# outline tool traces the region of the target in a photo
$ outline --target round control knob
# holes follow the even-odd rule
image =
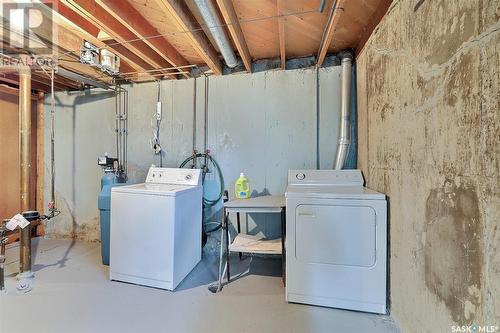
[[[297,175],[296,173],[296,178],[299,180],[304,180],[306,176],[305,175],[304,173],[298,173]]]

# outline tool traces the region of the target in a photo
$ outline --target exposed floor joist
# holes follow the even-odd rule
[[[76,13],[71,9],[65,5],[60,2],[60,0],[49,0],[43,2],[50,6],[54,11],[59,13],[77,26],[91,35],[97,37],[100,30],[92,24],[87,20]]]
[[[57,27],[67,30],[79,37],[79,40],[73,40],[73,45],[64,45],[63,48],[74,51],[75,54],[79,53],[82,45],[82,40],[86,40],[97,46],[99,48],[106,48],[115,53],[120,57],[122,66],[126,63],[138,71],[143,71],[145,68],[136,63],[125,53],[118,51],[113,47],[109,47],[97,38],[97,34],[92,33],[100,30],[90,22],[87,19],[76,13],[71,9],[62,3],[61,0],[54,0],[54,7],[53,5],[54,12],[53,19]],[[89,31],[85,30],[83,27],[90,27]],[[82,21],[87,22],[82,26],[80,25]]]
[[[0,73],[0,84],[4,83],[5,84],[9,84],[10,86],[14,86],[17,88],[19,85],[19,76],[15,73]],[[32,80],[31,85],[31,89],[34,90],[48,92],[50,91],[50,86],[46,83],[41,83],[35,80]]]
[[[162,68],[172,66],[161,55],[157,53],[131,31],[101,7],[93,0],[60,0],[65,4],[90,21],[100,29],[104,31],[119,42],[126,45],[127,48],[138,55],[155,68]],[[176,75],[166,74],[171,76],[176,79]]]
[[[173,66],[183,66],[188,65],[187,60],[159,33],[157,29],[152,26],[134,7],[128,6],[121,0],[95,0],[99,5],[117,20],[126,27],[157,53],[161,56]],[[184,74],[188,79],[191,75]]]
[[[97,77],[102,73],[96,69],[78,62],[78,58],[74,55],[70,55],[71,51],[80,49],[82,41],[80,37],[77,36],[70,30],[58,28],[54,29],[50,26],[41,26],[37,31],[38,38],[48,44],[47,47],[51,50],[52,54],[58,56],[67,53],[67,55],[61,58],[58,65],[72,71],[77,72],[95,79]],[[48,7],[45,8],[48,10],[41,10],[42,18],[57,23],[57,17],[52,15],[52,10]],[[105,77],[101,80],[109,84],[111,81],[111,77]],[[0,29],[0,39],[3,40],[4,29]]]
[[[232,38],[240,55],[242,59],[247,72],[252,73],[252,61],[248,47],[240,25],[239,20],[236,13],[233,5],[232,0],[217,0],[217,3],[227,25]]]
[[[155,0],[160,7],[160,8],[170,15],[174,20],[175,25],[181,32],[185,33],[191,44],[200,56],[213,72],[215,75],[222,75],[222,64],[217,53],[204,33],[195,22],[196,21],[184,2],[180,0]]]
[[[318,52],[317,61],[317,65],[318,67],[322,65],[326,56],[329,47],[333,37],[343,11],[344,7],[345,0],[334,0],[332,6],[334,6],[333,10],[333,14],[329,19],[326,26],[321,44]]]

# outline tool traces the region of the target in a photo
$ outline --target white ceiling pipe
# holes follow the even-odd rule
[[[205,23],[209,29],[210,33],[215,41],[228,67],[233,68],[237,66],[238,62],[230,41],[223,27],[223,25],[218,15],[216,8],[211,0],[194,0],[195,3]]]

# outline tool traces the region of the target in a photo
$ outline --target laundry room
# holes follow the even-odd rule
[[[500,232],[500,166],[499,72],[500,6],[496,1],[360,0],[10,0],[0,5],[0,176],[0,314],[0,332],[308,332],[369,333],[500,332]]]

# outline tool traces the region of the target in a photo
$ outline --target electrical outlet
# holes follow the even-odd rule
[[[161,121],[162,117],[162,103],[163,102],[159,101],[157,103],[156,115],[156,119],[159,121]]]

